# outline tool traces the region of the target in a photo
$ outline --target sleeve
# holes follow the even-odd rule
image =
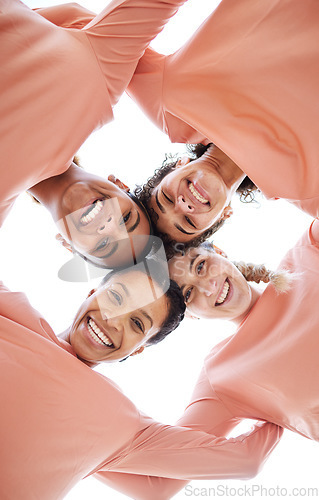
[[[84,28],[105,79],[110,96],[112,106],[116,103],[129,84],[138,63],[148,45],[157,35],[172,16],[177,12],[178,8],[184,4],[186,0],[114,0]]]
[[[52,23],[56,25],[64,28],[68,28],[81,29],[94,19],[96,15],[95,13],[87,9],[76,3],[71,3],[69,4],[64,4],[42,8],[33,9],[33,10]]]
[[[186,0],[113,0],[103,11],[92,19],[93,13],[76,4],[67,4],[38,10],[38,13],[53,23],[65,28],[81,29],[85,33],[96,59],[105,80],[109,95],[111,106],[115,105],[125,90],[131,79],[139,60],[149,44],[163,28],[169,19],[177,12],[178,8],[184,4]]]
[[[108,485],[135,499],[144,500],[165,500],[172,497],[192,479],[225,479],[233,478],[246,479],[255,476],[281,437],[283,430],[270,423],[256,425],[252,432],[228,440],[221,436],[226,436],[240,421],[232,416],[212,390],[203,370],[197,385],[191,402],[177,423],[179,427],[168,427],[154,436],[150,435],[148,440],[143,432],[133,450],[115,464],[109,464],[96,474],[96,477]],[[130,472],[130,474],[121,474],[109,471]]]
[[[171,142],[186,143],[199,143],[208,144],[208,139],[185,122],[167,110],[163,101],[164,94],[169,101],[169,89],[166,85],[163,91],[165,74],[169,71],[173,74],[173,71],[167,70],[167,62],[171,56],[165,56],[156,52],[155,50],[148,48],[139,62],[132,79],[129,84],[127,89],[127,93],[136,103],[151,121],[170,138]]]

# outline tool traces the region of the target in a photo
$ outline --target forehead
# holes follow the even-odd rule
[[[198,247],[192,247],[186,251],[185,255],[178,255],[173,257],[169,262],[169,269],[171,277],[179,282],[181,278],[193,274],[193,266],[196,260],[201,257],[210,258],[214,260],[218,257],[216,253],[212,250],[200,246]]]
[[[103,308],[104,298],[103,291],[109,290],[113,290],[120,293],[124,297],[123,303],[124,305],[121,309],[121,314],[142,308],[152,307],[152,304],[156,301],[162,298],[165,294],[167,287],[160,286],[156,280],[140,269],[133,269],[120,273],[115,273],[100,289],[100,299],[98,299],[101,308]]]

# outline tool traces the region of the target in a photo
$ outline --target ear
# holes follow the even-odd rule
[[[96,291],[96,289],[92,289],[92,291],[91,289],[87,296],[87,298],[88,298],[93,295]]]
[[[141,347],[129,355],[131,356],[138,355],[136,354],[141,354],[144,350],[144,346],[141,346]]]
[[[230,205],[229,205],[225,207],[222,214],[221,218],[224,220],[228,219],[233,213],[233,211]]]
[[[65,240],[61,234],[59,232],[55,237],[57,241],[59,241],[62,245],[65,248],[72,253],[73,253],[73,248],[71,244]]]
[[[215,252],[225,258],[228,258],[226,253],[214,244],[212,243],[213,248]]]
[[[187,310],[186,308],[185,316],[186,318],[199,320],[200,318],[191,314],[187,311]]]
[[[186,165],[190,162],[190,160],[189,156],[186,156],[186,155],[178,159],[177,163],[176,164],[176,168],[182,167]]]
[[[108,176],[108,180],[114,184],[121,189],[125,190],[127,192],[131,191],[129,190],[131,189],[116,177],[112,174]]]

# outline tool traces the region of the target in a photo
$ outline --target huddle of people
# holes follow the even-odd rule
[[[1,417],[1,498],[60,499],[81,479],[93,474],[108,485],[136,499],[168,500],[192,479],[245,478],[255,476],[280,439],[284,427],[311,439],[319,440],[317,338],[316,308],[319,266],[319,156],[316,138],[319,112],[319,6],[317,0],[280,1],[223,0],[185,45],[167,57],[147,46],[186,0],[112,0],[98,16],[75,3],[32,10],[18,0],[0,0],[0,86],[1,92],[0,147],[2,162],[0,190],[0,219],[2,224],[19,193],[26,191],[48,209],[58,228],[62,245],[106,277],[80,306],[70,327],[58,337],[24,295],[0,286],[0,351],[2,370],[1,396],[5,409]],[[174,427],[162,424],[141,413],[112,381],[91,369],[98,363],[121,361],[164,339],[179,325],[185,314],[194,318],[233,320],[237,332],[209,352],[188,406]],[[161,168],[134,192],[112,174],[106,180],[85,171],[74,160],[74,155],[92,131],[112,120],[112,109],[125,90],[172,141],[189,144],[189,154],[177,159],[168,157]],[[287,254],[275,272],[262,266],[232,261],[208,240],[232,214],[231,201],[237,191],[243,201],[253,199],[256,189],[269,198],[284,198],[315,218],[308,230]],[[227,436],[241,419],[259,420],[251,432],[228,440]],[[262,281],[269,284],[263,292],[252,284]]]

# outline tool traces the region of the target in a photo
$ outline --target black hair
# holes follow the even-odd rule
[[[163,240],[168,259],[172,257],[176,253],[175,248],[179,243],[167,234],[156,230],[157,214],[149,206],[149,202],[153,191],[168,174],[176,169],[178,160],[175,155],[166,154],[161,167],[155,170],[154,174],[147,181],[144,185],[138,185],[134,192],[138,199],[143,203],[144,207],[148,210],[150,218],[155,228],[155,234]],[[236,191],[240,196],[240,201],[248,203],[254,201],[255,193],[259,189],[247,175]],[[197,247],[216,232],[224,224],[225,220],[219,219],[209,228],[195,238],[183,244],[186,250],[191,247]],[[207,145],[199,144],[188,144],[186,145],[191,161],[195,160],[201,157],[213,143]]]

